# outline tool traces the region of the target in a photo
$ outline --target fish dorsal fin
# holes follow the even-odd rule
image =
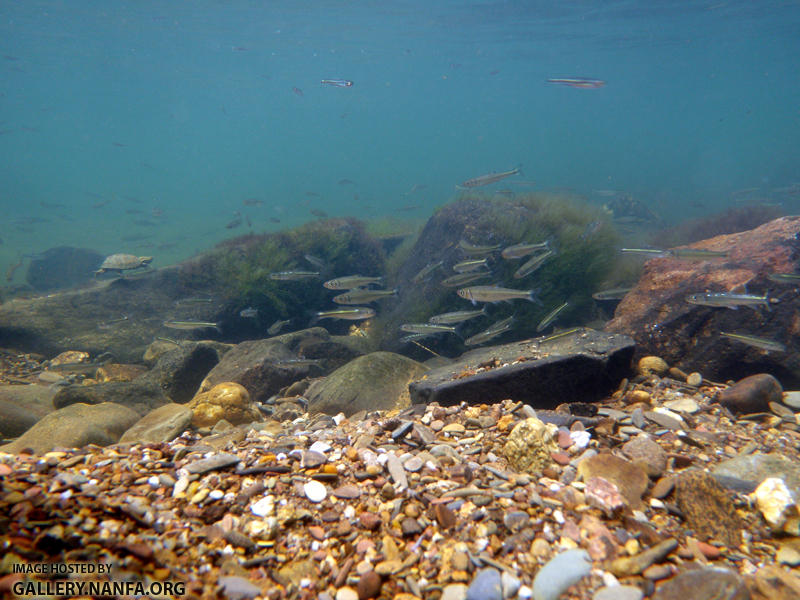
[[[731,288],[730,293],[741,294],[747,294],[748,292],[746,283],[741,283]]]

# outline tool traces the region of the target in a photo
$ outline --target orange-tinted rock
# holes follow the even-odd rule
[[[769,412],[769,402],[781,403],[783,390],[777,379],[769,374],[761,373],[744,378],[728,388],[721,391],[717,397],[717,401],[734,413],[743,414],[762,412]]]
[[[251,402],[249,394],[245,388],[239,384],[231,382],[223,382],[210,389],[195,396],[189,404],[193,414],[192,423],[193,427],[209,427],[224,419],[235,425],[253,422],[262,420],[261,414]]]
[[[647,488],[649,478],[643,467],[609,453],[602,453],[595,456],[587,458],[581,461],[578,467],[578,474],[586,481],[593,477],[600,477],[614,484],[629,506],[635,509],[640,508],[642,495]]]

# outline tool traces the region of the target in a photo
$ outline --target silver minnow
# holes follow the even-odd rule
[[[535,290],[521,290],[492,286],[474,286],[460,289],[456,292],[460,297],[469,300],[474,304],[478,302],[487,302],[491,303],[521,299],[532,301],[536,301],[535,296]]]
[[[758,306],[763,306],[769,309],[769,299],[767,295],[760,296],[749,294],[741,294],[726,292],[707,292],[691,294],[686,296],[686,302],[696,305],[715,307],[724,307],[736,309],[740,306],[749,306],[755,308]]]

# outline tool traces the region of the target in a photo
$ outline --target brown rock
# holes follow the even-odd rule
[[[368,530],[373,531],[379,528],[382,522],[380,516],[375,513],[371,512],[364,512],[359,515],[359,521],[362,527]]]
[[[681,474],[678,478],[675,491],[676,500],[679,508],[685,517],[689,528],[693,529],[699,536],[718,540],[730,547],[738,547],[741,542],[742,525],[731,499],[727,493],[711,475],[703,471],[693,470]]]
[[[578,475],[586,481],[593,477],[600,477],[616,485],[619,491],[625,499],[628,505],[635,509],[641,507],[641,498],[647,487],[649,479],[647,474],[643,467],[609,453],[603,453],[581,460],[578,469]]]
[[[664,359],[658,356],[644,356],[639,361],[637,367],[638,373],[642,375],[653,375],[663,376],[668,372],[669,366]]]
[[[622,452],[632,461],[642,463],[650,477],[656,478],[664,474],[667,466],[667,456],[664,450],[646,434],[642,434],[625,443],[622,448]]]
[[[368,600],[376,597],[379,595],[382,584],[381,577],[374,570],[370,570],[362,575],[357,585],[357,589],[359,600]]]
[[[793,573],[784,571],[775,566],[768,566],[759,570],[748,582],[752,600],[795,600],[800,597],[800,577]]]
[[[192,423],[193,427],[211,427],[223,418],[234,425],[264,420],[257,408],[251,403],[249,393],[242,385],[232,382],[224,382],[216,385],[209,390],[196,395],[189,404],[193,414]]]
[[[690,598],[724,600],[750,600],[750,595],[744,581],[735,571],[718,568],[702,568],[684,572],[660,585],[653,596],[653,600],[685,600]]]
[[[128,364],[115,364],[111,363],[98,368],[95,377],[99,382],[118,381],[131,381],[149,370],[144,365]]]
[[[747,377],[720,392],[715,400],[735,414],[745,414],[763,412],[768,412],[770,402],[781,403],[783,395],[783,390],[780,383],[771,375],[763,373]]]

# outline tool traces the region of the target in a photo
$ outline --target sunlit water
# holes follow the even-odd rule
[[[611,2],[581,1],[389,2],[100,2],[2,2],[0,8],[0,263],[3,272],[23,254],[63,244],[155,256],[154,267],[178,260],[232,235],[294,226],[323,214],[422,220],[458,193],[455,186],[469,178],[522,165],[523,173],[494,185],[517,191],[567,189],[599,205],[609,190],[629,192],[671,223],[749,201],[782,203],[787,212],[797,212],[800,193],[800,5],[787,1]],[[548,84],[548,78],[590,77],[607,83],[596,90]],[[323,85],[325,78],[351,79],[352,87]],[[25,269],[19,269],[13,283],[23,282]]]

